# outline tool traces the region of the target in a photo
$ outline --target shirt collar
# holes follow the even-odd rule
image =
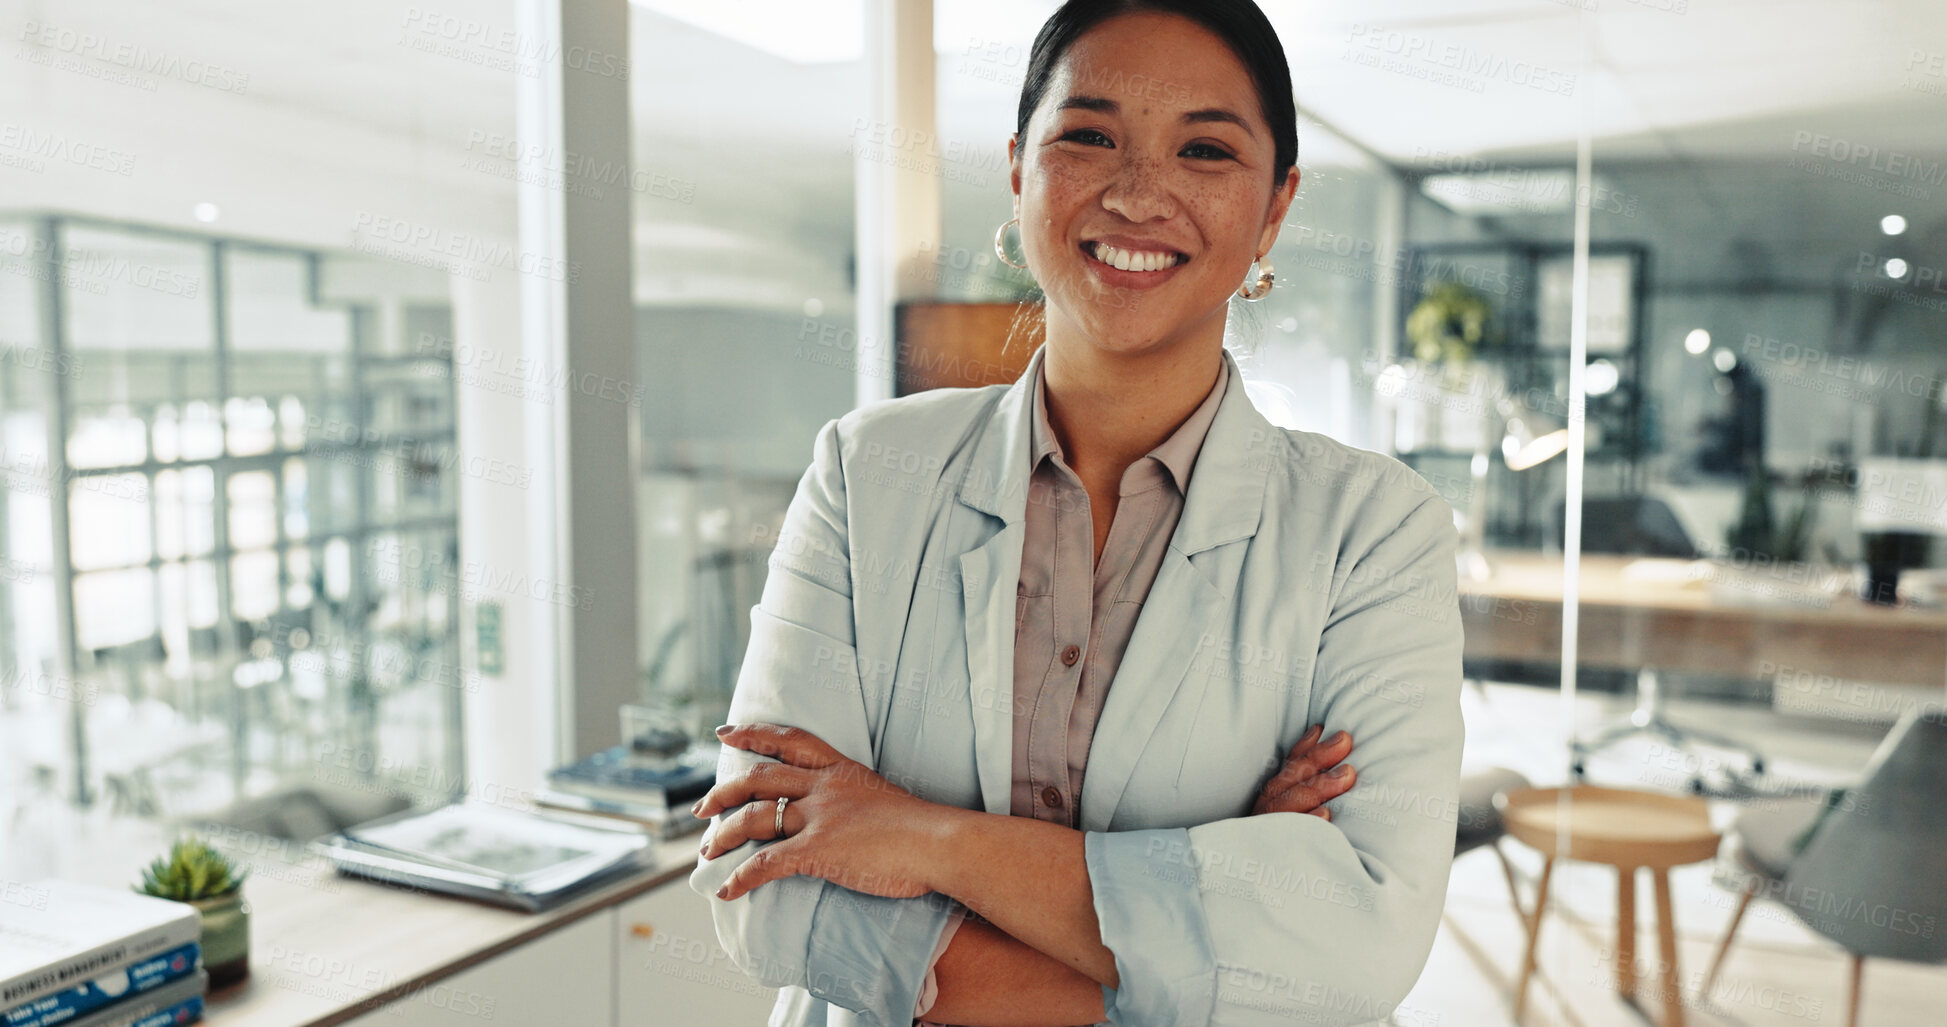
[[[1217,380],[1203,401],[1175,431],[1146,454],[1161,463],[1170,473],[1180,493],[1187,494],[1190,475],[1203,442],[1220,406],[1230,378],[1229,361],[1222,359]],[[1059,442],[1050,426],[1045,403],[1045,361],[1033,381],[1035,415],[1033,419],[1030,466],[1037,469],[1048,454],[1062,455]]]

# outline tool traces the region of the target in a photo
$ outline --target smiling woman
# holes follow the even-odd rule
[[[1451,858],[1461,734],[1458,701],[1461,647],[1451,510],[1421,479],[1391,459],[1270,423],[1253,406],[1223,338],[1230,300],[1261,298],[1276,282],[1263,258],[1277,238],[1299,182],[1291,76],[1275,32],[1252,2],[1076,2],[1053,14],[1035,41],[1008,155],[1021,252],[1046,295],[1046,338],[1013,385],[940,390],[866,406],[824,425],[785,519],[725,730],[718,785],[693,811],[714,819],[691,884],[713,902],[719,937],[742,968],[782,991],[772,1024],[1135,1024],[1356,1023],[1386,1017],[1415,982],[1433,940]]]

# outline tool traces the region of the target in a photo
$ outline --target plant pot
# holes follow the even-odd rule
[[[1869,602],[1884,605],[1899,605],[1898,583],[1902,570],[1924,566],[1928,558],[1929,536],[1906,532],[1865,533],[1863,541],[1867,581],[1862,598]]]
[[[202,917],[201,950],[203,964],[210,977],[209,986],[214,989],[239,981],[248,975],[249,935],[249,909],[239,888],[225,895],[189,902],[200,911]]]

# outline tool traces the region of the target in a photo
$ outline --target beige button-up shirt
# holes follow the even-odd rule
[[[1118,503],[1099,562],[1094,561],[1094,529],[1087,490],[1067,463],[1048,419],[1043,374],[1033,383],[1032,476],[1027,504],[1014,653],[1013,782],[1009,812],[1074,827],[1080,824],[1078,802],[1093,733],[1109,689],[1180,516],[1196,459],[1230,381],[1228,361],[1220,361],[1219,377],[1204,400],[1171,435],[1126,469],[1119,484]],[[914,1016],[921,1018],[937,996],[936,974],[929,969]],[[932,956],[935,965],[963,919],[956,915],[943,934]]]

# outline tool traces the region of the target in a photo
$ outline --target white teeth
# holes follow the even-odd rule
[[[1184,259],[1173,253],[1156,252],[1142,253],[1125,250],[1100,242],[1092,244],[1094,257],[1103,262],[1124,271],[1159,271],[1176,265]]]

